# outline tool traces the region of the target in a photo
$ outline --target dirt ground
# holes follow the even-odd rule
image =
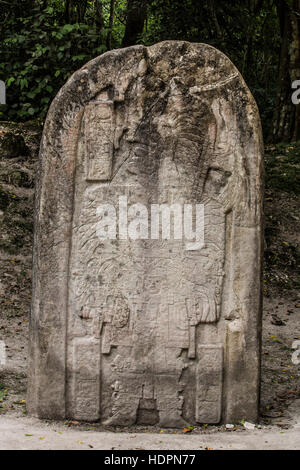
[[[238,448],[300,448],[300,366],[292,363],[293,343],[300,339],[300,274],[299,270],[300,222],[300,177],[300,144],[292,146],[270,146],[266,148],[265,246],[264,293],[260,421],[254,431],[245,430],[243,422],[229,430],[224,426],[200,426],[186,435],[179,430],[168,430],[155,427],[140,427],[110,430],[94,424],[71,422],[60,423],[40,421],[26,416],[26,376],[28,321],[31,297],[31,271],[33,216],[34,180],[41,129],[32,124],[20,125],[0,123],[0,341],[5,342],[7,359],[6,366],[0,368],[0,448],[105,448],[128,449],[143,448],[147,449]]]
[[[294,422],[289,429],[283,429],[277,426],[261,426],[253,431],[245,430],[226,430],[222,427],[211,432],[195,432],[188,434],[184,434],[180,431],[158,432],[149,429],[143,432],[134,431],[121,433],[117,432],[101,431],[90,425],[71,426],[61,423],[40,421],[31,417],[15,417],[9,414],[1,417],[0,422],[0,450],[55,450],[59,449],[70,450],[107,450],[111,451],[128,450],[191,450],[195,451],[216,450],[298,450],[300,438],[300,402],[290,410],[294,417]]]

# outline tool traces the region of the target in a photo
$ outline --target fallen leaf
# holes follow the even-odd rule
[[[193,431],[194,427],[193,426],[189,426],[185,428],[184,428],[182,432],[185,433],[189,433]]]

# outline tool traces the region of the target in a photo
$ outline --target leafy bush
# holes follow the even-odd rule
[[[135,2],[126,0],[11,0],[0,0],[0,80],[5,81],[7,88],[7,105],[0,108],[0,119],[22,121],[37,119],[43,120],[52,99],[71,74],[89,60],[102,53],[108,48],[119,48],[123,42],[124,32],[128,19],[128,5]],[[208,43],[226,53],[241,72],[258,103],[262,117],[265,136],[269,134],[275,105],[279,55],[281,39],[278,15],[275,3],[268,0],[253,2],[243,0],[239,2],[186,0],[148,0],[144,32],[136,37],[137,42],[149,45],[168,39]],[[130,25],[135,27],[137,18],[133,17]],[[146,3],[137,1],[138,6]]]
[[[58,13],[54,8],[49,7],[42,11],[37,6],[29,16],[17,18],[13,17],[6,25],[6,29],[11,31],[2,42],[1,49],[0,78],[6,82],[7,90],[7,104],[0,113],[0,119],[19,120],[23,121],[35,118],[44,118],[52,99],[71,74],[89,60],[105,51],[106,47],[102,38],[91,25],[77,23],[60,25],[57,20]]]

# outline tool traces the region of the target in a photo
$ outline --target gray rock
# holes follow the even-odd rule
[[[245,429],[250,430],[255,430],[255,426],[256,427],[254,423],[247,422],[246,421],[243,425]]]
[[[231,430],[235,429],[235,425],[231,424],[226,424],[226,428],[227,430]]]
[[[262,135],[257,107],[240,74],[226,56],[208,45],[169,41],[149,47],[139,46],[108,52],[90,62],[71,77],[52,103],[43,132],[36,202],[33,299],[30,323],[30,357],[27,407],[30,413],[43,418],[100,421],[108,425],[158,424],[162,427],[181,427],[187,424],[250,421],[257,420],[259,380],[261,312],[262,206]],[[156,225],[160,204],[164,204],[161,234]],[[173,209],[173,217],[169,218],[168,209]]]

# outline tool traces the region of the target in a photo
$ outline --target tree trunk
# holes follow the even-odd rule
[[[147,0],[127,0],[127,7],[126,22],[125,33],[122,42],[122,47],[126,47],[131,45],[135,45],[137,41],[139,35],[143,32],[144,24],[147,14]]]
[[[77,20],[78,23],[82,23],[84,20],[86,12],[87,6],[87,0],[77,0],[76,4]]]
[[[115,0],[110,0],[110,11],[108,31],[106,43],[107,47],[107,51],[111,49],[111,40],[113,24],[114,16],[114,6]]]
[[[280,22],[282,41],[280,55],[279,71],[277,95],[277,102],[274,114],[273,122],[270,139],[274,142],[290,142],[300,139],[299,106],[292,103],[292,95],[293,91],[292,86],[292,82],[300,78],[300,0],[294,0],[291,7],[287,1],[281,0],[277,0],[277,9]]]
[[[210,15],[213,27],[213,29],[215,32],[216,37],[218,38],[222,37],[222,31],[219,24],[217,16],[215,0],[208,0],[208,6],[210,11]]]
[[[102,1],[100,0],[95,0],[94,5],[94,11],[95,25],[97,36],[97,43],[100,45],[102,41],[102,33],[104,26],[103,8]]]
[[[65,3],[65,11],[64,13],[65,23],[68,24],[70,23],[70,0],[66,0]]]

